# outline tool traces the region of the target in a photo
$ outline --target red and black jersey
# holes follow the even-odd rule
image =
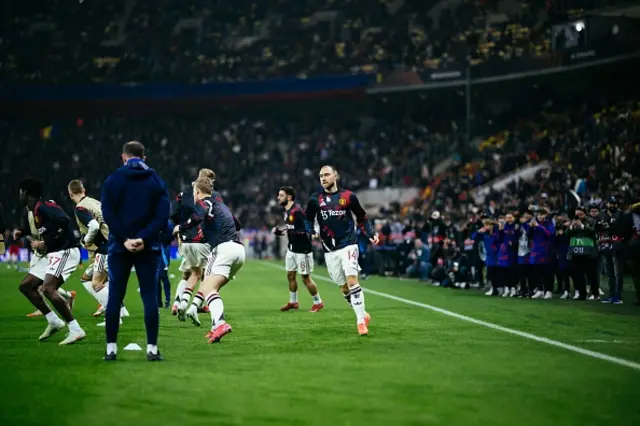
[[[306,219],[304,212],[299,204],[293,204],[289,210],[286,210],[284,216],[285,226],[289,243],[288,246],[289,250],[294,253],[312,253],[312,246],[310,236],[312,229],[311,225]]]
[[[194,212],[189,220],[179,228],[180,233],[190,228],[197,227],[200,229],[207,243],[213,248],[225,242],[233,241],[241,242],[237,231],[238,223],[228,208],[224,203],[220,194],[214,191],[211,196],[198,201],[195,206]]]
[[[35,223],[41,238],[45,242],[46,248],[46,253],[50,253],[73,248],[80,247],[75,237],[69,216],[53,201],[48,201],[40,200],[34,205],[33,214]]]
[[[178,194],[175,200],[172,204],[171,213],[171,219],[175,225],[186,225],[193,215],[195,210],[195,205],[193,199],[193,188],[188,188],[188,189]],[[195,242],[202,243],[206,242],[204,235],[200,226],[185,226],[183,232],[182,230],[179,234],[180,241],[188,243]]]
[[[354,193],[343,188],[334,193],[322,192],[312,194],[306,210],[306,219],[311,225],[317,218],[320,228],[320,235],[325,251],[334,251],[357,243],[356,226],[360,227],[366,238],[374,237],[374,232],[365,212]]]

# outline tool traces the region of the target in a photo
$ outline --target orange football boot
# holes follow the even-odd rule
[[[318,303],[320,304],[313,304],[313,305],[309,311],[310,312],[317,312],[324,308],[324,304],[322,303]]]
[[[213,332],[209,335],[209,343],[215,343],[220,342],[221,338],[228,334],[232,332],[232,327],[227,323],[225,323],[215,328]]]
[[[298,302],[292,303],[290,302],[280,308],[280,311],[284,312],[293,309],[299,309],[299,304]]]
[[[357,327],[358,328],[358,332],[360,336],[367,336],[368,334],[368,328],[366,323],[364,321],[363,323],[359,323]]]

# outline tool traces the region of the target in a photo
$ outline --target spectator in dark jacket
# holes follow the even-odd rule
[[[606,204],[606,210],[600,213],[596,226],[599,236],[599,248],[601,257],[603,260],[604,270],[608,279],[609,289],[609,297],[603,300],[603,303],[622,304],[623,276],[623,265],[624,267],[623,255],[624,241],[617,231],[617,223],[621,220],[623,213],[618,208],[618,203],[616,197],[610,197]]]
[[[627,252],[627,257],[631,266],[631,273],[636,294],[636,300],[635,305],[640,307],[640,201],[630,206],[630,211],[622,217],[619,223],[618,229],[626,244]]]
[[[417,276],[420,280],[427,281],[432,269],[432,265],[430,262],[431,254],[429,249],[420,239],[416,239],[414,243],[414,249],[408,254],[412,262],[406,269],[406,273],[409,277],[413,277]]]
[[[570,277],[569,262],[567,257],[569,245],[568,227],[570,223],[565,215],[558,215],[555,219],[556,230],[555,243],[555,272],[557,283],[557,292],[561,295],[560,299],[566,299],[570,297]]]

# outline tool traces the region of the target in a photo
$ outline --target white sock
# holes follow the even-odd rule
[[[90,295],[99,303],[100,303],[100,301],[96,294],[96,293],[92,286],[91,281],[82,281],[82,284],[83,286]]]
[[[224,318],[224,306],[222,300],[217,292],[212,292],[206,297],[207,304],[209,308],[212,321],[212,330],[218,326],[225,323]]]
[[[102,289],[97,292],[95,292],[95,296],[99,303],[106,309],[108,301],[109,290],[108,283],[107,281]]]
[[[187,307],[191,299],[193,292],[194,291],[188,288],[185,288],[181,296],[180,302],[179,302],[181,306]]]
[[[147,353],[151,353],[155,355],[159,352],[158,351],[157,345],[149,345],[148,343],[147,348]]]
[[[65,290],[61,288],[60,287],[57,291],[60,295],[66,299],[69,299],[71,296],[71,294]]]
[[[106,352],[108,354],[114,353],[112,354],[117,354],[117,344],[115,343],[107,343],[107,347]]]
[[[322,300],[318,292],[316,295],[312,295],[312,299],[314,304],[321,304],[322,302]]]
[[[75,332],[77,333],[82,331],[82,330],[77,321],[78,320],[74,320],[68,323],[68,327],[70,332]]]
[[[194,297],[192,302],[191,307],[197,311],[197,309],[201,307],[204,301],[204,295],[202,292],[198,291]]]
[[[182,279],[179,283],[177,287],[176,292],[174,299],[174,303],[178,304],[181,300],[182,295],[187,285],[187,281],[183,279]]]
[[[60,322],[61,321],[60,319],[55,312],[51,311],[49,313],[45,315],[45,317],[50,325],[56,324]]]
[[[290,303],[297,303],[298,301],[298,296],[297,291],[295,292],[290,292]]]
[[[350,287],[351,303],[357,318],[357,324],[364,323],[366,314],[365,307],[364,294],[360,286],[357,285],[353,287]]]

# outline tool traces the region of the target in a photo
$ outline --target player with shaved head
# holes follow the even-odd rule
[[[339,174],[333,166],[327,165],[320,169],[319,178],[323,190],[311,195],[306,211],[306,217],[309,224],[317,220],[319,225],[319,237],[324,248],[325,261],[331,279],[340,286],[345,298],[355,312],[358,332],[361,336],[368,335],[368,326],[371,317],[365,310],[364,294],[359,284],[358,276],[360,268],[358,263],[359,253],[356,231],[356,224],[374,245],[378,243],[378,235],[374,232],[370,222],[356,195],[352,191],[338,187]]]

